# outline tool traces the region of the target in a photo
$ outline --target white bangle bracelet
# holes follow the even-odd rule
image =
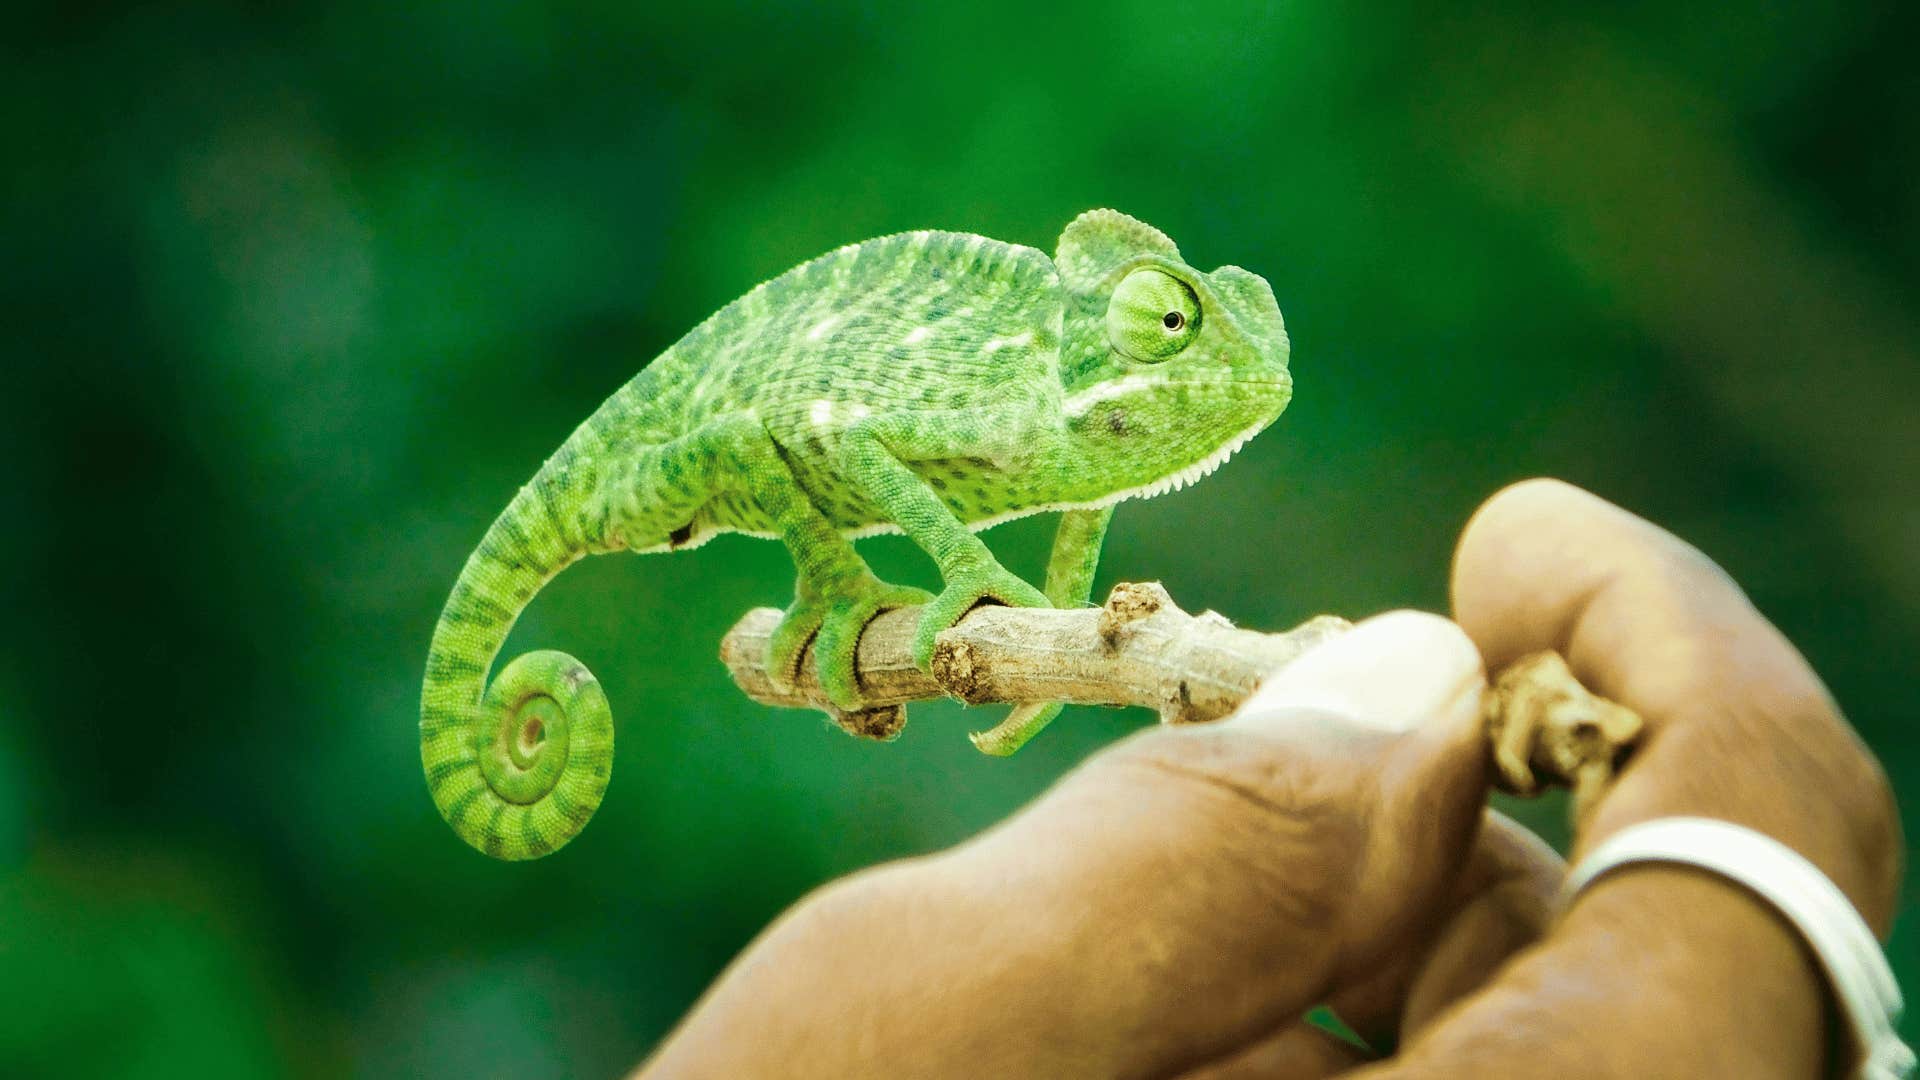
[[[1783,844],[1755,830],[1714,818],[1670,817],[1633,825],[1611,836],[1569,873],[1562,892],[1563,910],[1595,879],[1636,861],[1685,864],[1722,875],[1758,895],[1791,922],[1816,955],[1856,1041],[1861,1060],[1851,1075],[1859,1080],[1903,1080],[1915,1066],[1915,1056],[1894,1029],[1903,1009],[1901,993],[1875,937],[1843,893],[1814,864]]]

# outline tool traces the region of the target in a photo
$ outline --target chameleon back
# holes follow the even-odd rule
[[[628,463],[614,488],[644,489],[654,484],[647,450],[734,418],[753,417],[778,444],[797,482],[838,528],[857,534],[891,527],[874,507],[850,492],[834,471],[840,435],[866,416],[968,409],[986,398],[1056,393],[1062,305],[1058,275],[1044,252],[965,233],[921,231],[882,237],[829,252],[757,287],[699,325],[616,392],[568,441],[597,460]],[[727,530],[771,537],[773,524],[747,499],[724,496],[707,503],[690,522],[642,522],[626,531],[629,550],[686,549]]]
[[[1058,341],[1061,313],[1057,274],[1049,257],[1036,249],[963,233],[920,231],[885,236],[833,250],[760,285],[692,329],[613,396],[588,423],[650,441],[689,433],[720,415],[754,410],[772,425],[787,411],[810,412],[814,399],[861,401],[871,409],[964,407],[979,389],[1033,374],[1011,351],[996,364],[976,363],[988,341],[1032,329],[1039,348]]]

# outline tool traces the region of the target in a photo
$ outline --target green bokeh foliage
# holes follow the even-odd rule
[[[1816,664],[1904,791],[1920,770],[1909,671],[1920,646],[1920,199],[1913,10],[1889,5],[1372,5],[987,4],[898,6],[404,4],[113,12],[84,5],[31,5],[4,41],[6,386],[0,391],[2,624],[0,689],[0,1074],[605,1075],[632,1065],[759,927],[814,884],[862,865],[958,841],[1149,716],[1076,709],[1010,762],[980,758],[961,735],[984,716],[923,706],[899,743],[875,746],[737,696],[713,656],[718,636],[747,607],[786,600],[790,574],[778,546],[730,537],[688,556],[589,560],[536,601],[508,648],[564,647],[602,676],[619,724],[614,784],[595,824],[561,856],[515,867],[479,859],[437,820],[419,777],[414,710],[429,628],[470,544],[550,448],[645,359],[751,284],[839,243],[912,227],[952,227],[1047,247],[1073,213],[1112,204],[1165,228],[1197,264],[1239,263],[1270,278],[1293,331],[1297,399],[1280,424],[1197,490],[1121,511],[1097,591],[1120,578],[1161,578],[1184,604],[1274,629],[1317,613],[1443,606],[1451,538],[1481,497],[1523,475],[1559,474],[1667,524],[1717,557]],[[989,535],[1011,566],[1038,571],[1051,522],[1026,520]],[[930,585],[930,567],[902,541],[869,543],[881,572]],[[1911,918],[1892,949],[1903,977],[1920,973]]]

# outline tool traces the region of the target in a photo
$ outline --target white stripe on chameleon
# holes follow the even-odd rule
[[[817,399],[812,403],[809,414],[810,422],[817,426],[825,426],[831,423],[834,409],[834,403],[826,399]]]
[[[1033,336],[1031,330],[1015,335],[991,338],[983,346],[982,352],[990,355],[1003,348],[1012,347],[1024,347],[1032,342]]]
[[[902,345],[914,345],[924,341],[933,334],[931,328],[923,325],[915,328],[902,339]],[[916,306],[924,309],[925,301],[916,301]]]
[[[1063,412],[1070,417],[1081,417],[1098,404],[1142,390],[1165,385],[1168,381],[1162,375],[1141,373],[1128,375],[1120,379],[1101,383],[1067,397],[1063,403]]]

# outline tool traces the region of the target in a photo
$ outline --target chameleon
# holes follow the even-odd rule
[[[516,617],[555,574],[587,554],[682,552],[727,532],[782,540],[798,569],[795,596],[769,641],[767,664],[775,683],[789,689],[810,646],[824,696],[847,712],[862,707],[854,654],[863,627],[882,610],[923,604],[914,641],[915,661],[926,668],[937,636],[979,604],[1068,607],[1086,603],[1115,503],[1179,489],[1209,474],[1278,417],[1292,397],[1288,332],[1268,281],[1238,266],[1196,271],[1162,231],[1115,210],[1086,211],[1065,227],[1053,254],[964,232],[910,231],[846,245],[765,282],[712,315],[642,368],[578,427],[511,499],[465,562],[433,632],[421,693],[421,760],[438,812],[467,844],[498,859],[532,859],[577,836],[601,802],[610,777],[614,724],[604,690],[580,660],[552,649],[524,653],[487,678]],[[1043,589],[1004,569],[975,532],[1012,518],[1061,511]],[[851,542],[878,532],[902,532],[936,562],[944,587],[936,594],[878,579]],[[1058,703],[1025,703],[973,742],[989,754],[1011,754],[1059,713]]]

